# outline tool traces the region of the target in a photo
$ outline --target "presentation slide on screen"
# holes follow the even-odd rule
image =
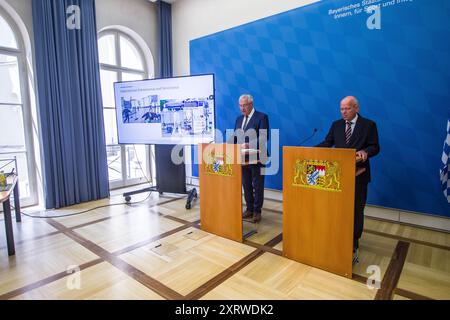
[[[124,82],[114,83],[116,112],[119,144],[188,144],[208,143],[214,141],[215,121],[214,86],[214,74],[205,75]]]

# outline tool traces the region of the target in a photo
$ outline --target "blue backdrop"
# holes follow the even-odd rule
[[[214,73],[216,81],[217,126],[221,130],[234,127],[235,118],[239,115],[238,96],[247,92],[255,95],[255,108],[268,114],[271,128],[280,128],[280,145],[298,145],[301,140],[311,134],[314,127],[319,129],[315,137],[307,142],[306,146],[312,146],[324,138],[333,120],[340,118],[339,103],[345,95],[356,95],[360,102],[360,114],[377,122],[380,137],[381,153],[372,160],[373,176],[369,191],[368,204],[439,215],[450,216],[450,207],[442,193],[439,178],[440,159],[445,135],[450,102],[450,0],[410,0],[381,1],[381,29],[369,30],[366,23],[372,14],[344,7],[359,3],[354,1],[326,1],[293,10],[192,41],[190,45],[191,74]],[[266,177],[266,188],[282,189],[282,170],[277,175]],[[193,166],[194,176],[199,168]],[[339,8],[341,16],[334,15]]]

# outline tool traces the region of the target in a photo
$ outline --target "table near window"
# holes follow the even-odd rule
[[[0,201],[3,205],[3,209],[5,225],[7,244],[8,255],[11,256],[15,254],[15,250],[13,230],[12,223],[10,201],[11,194],[15,195],[14,196],[14,204],[16,215],[16,221],[21,223],[21,219],[19,195],[18,175],[12,175],[7,178],[7,186],[0,186]]]

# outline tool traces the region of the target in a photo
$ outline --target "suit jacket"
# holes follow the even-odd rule
[[[267,153],[267,154],[260,158],[258,155],[258,160],[262,160],[267,157],[268,154],[267,147],[267,143],[269,139],[269,123],[268,116],[264,113],[255,110],[255,111],[251,118],[248,122],[244,131],[246,134],[250,129],[254,129],[256,132],[256,141],[251,140],[247,137],[245,138],[245,142],[250,144],[250,148],[256,145],[257,149]],[[245,116],[241,115],[236,118],[234,131],[242,128],[243,121],[245,121]],[[236,135],[233,138],[233,143],[236,144],[238,143]],[[267,130],[264,132],[260,132],[260,130]],[[265,145],[260,145],[262,141]]]
[[[369,183],[371,179],[369,158],[378,154],[380,150],[377,127],[375,122],[369,119],[365,118],[358,114],[358,118],[348,145],[346,144],[345,133],[345,126],[346,128],[345,120],[341,119],[334,122],[333,123],[324,141],[317,145],[316,147],[330,147],[356,149],[358,151],[363,150],[367,152],[368,158],[365,163],[361,162],[357,164],[357,167],[363,167],[367,170],[356,178],[356,183]]]

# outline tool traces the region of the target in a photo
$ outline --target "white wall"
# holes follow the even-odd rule
[[[157,76],[159,73],[157,69],[159,59],[158,48],[158,33],[157,28],[158,24],[157,17],[157,8],[155,4],[147,0],[95,0],[96,8],[97,28],[99,31],[109,26],[122,26],[132,31],[131,35],[134,39],[133,34],[137,34],[145,43],[148,48],[149,48],[154,59],[155,73]],[[140,43],[139,39],[135,39]]]
[[[7,3],[11,6],[21,19],[25,26],[30,37],[31,44],[32,43],[34,43],[33,35],[32,14],[32,0],[2,0]]]
[[[189,41],[204,36],[218,32],[253,21],[302,6],[320,1],[321,0],[177,0],[172,6],[173,49],[173,53],[174,75],[188,75],[190,70],[189,65]]]
[[[118,25],[132,30],[141,37],[153,55],[155,66],[158,65],[158,53],[157,12],[155,4],[147,0],[95,0],[96,9],[97,29],[99,31],[106,27],[113,25]],[[32,17],[32,0],[0,0],[6,2],[14,9],[25,25],[33,48],[34,39]]]

